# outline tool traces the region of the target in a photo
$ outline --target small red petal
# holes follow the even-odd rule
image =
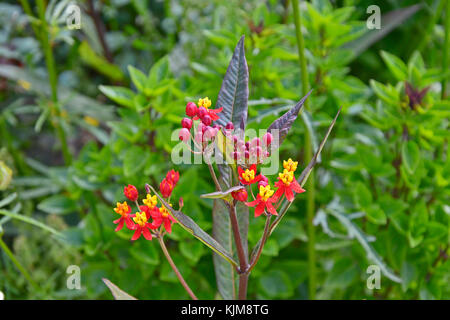
[[[168,219],[164,219],[164,227],[168,233],[171,233],[172,229],[171,231],[171,221]]]
[[[294,181],[291,183],[292,190],[296,192],[297,193],[302,193],[306,191],[306,190],[301,187],[296,180],[292,180]]]
[[[115,230],[116,232],[121,230],[123,227],[124,223],[124,219],[122,218],[118,219],[119,221],[119,223],[116,229]]]
[[[144,238],[148,240],[152,240],[152,235],[148,228],[146,227],[145,226],[142,232],[144,237]]]
[[[255,209],[255,217],[257,217],[261,215],[264,211],[265,205],[265,203],[261,201]]]
[[[267,202],[266,205],[267,208],[270,214],[271,213],[273,215],[278,215],[275,208],[273,206],[271,202]]]
[[[130,239],[134,241],[135,240],[139,239],[141,235],[142,231],[142,228],[141,227],[137,227],[136,231],[134,233],[132,238]]]
[[[288,201],[291,202],[294,200],[294,195],[290,187],[286,187],[285,190],[285,194]]]

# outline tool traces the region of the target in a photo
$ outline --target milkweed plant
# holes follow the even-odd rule
[[[300,112],[310,92],[266,129],[260,128],[259,135],[246,129],[248,110],[248,68],[244,51],[244,36],[236,46],[213,109],[213,102],[207,97],[201,98],[196,102],[187,102],[185,116],[178,131],[179,145],[176,150],[182,152],[182,161],[190,161],[191,155],[201,160],[208,167],[216,192],[202,195],[201,198],[214,199],[213,218],[215,224],[223,222],[231,225],[234,243],[227,249],[217,231],[212,236],[200,228],[188,214],[183,212],[183,199],[172,199],[172,192],[179,182],[180,173],[172,168],[159,184],[158,189],[148,184],[140,186],[144,192],[140,193],[135,185],[124,186],[123,194],[126,199],[120,199],[114,209],[117,218],[112,222],[116,225],[115,232],[125,228],[133,231],[131,241],[149,241],[149,246],[156,239],[169,263],[181,284],[192,299],[198,299],[172,259],[164,241],[164,236],[175,228],[180,226],[213,250],[215,266],[226,264],[231,265],[239,280],[236,287],[232,277],[227,281],[218,281],[218,289],[224,299],[246,299],[248,282],[252,270],[256,267],[265,243],[287,212],[292,202],[307,191],[303,187],[336,121],[339,111],[329,127],[315,154],[299,175],[299,169],[302,165],[290,158],[280,161],[278,150]],[[258,242],[250,253],[248,249],[247,236],[249,215],[259,219],[265,219],[265,224]],[[108,280],[104,280],[116,298],[134,298],[121,290]],[[172,153],[174,158],[179,159],[179,154]]]

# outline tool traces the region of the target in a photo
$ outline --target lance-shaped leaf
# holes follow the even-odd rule
[[[231,197],[231,193],[245,188],[242,186],[235,186],[225,191],[219,191],[211,193],[201,195],[200,197],[202,198],[215,199],[223,199],[228,201]]]
[[[372,261],[379,266],[384,275],[393,281],[401,284],[402,279],[395,274],[384,262],[383,260],[375,250],[369,243],[367,235],[364,234],[357,225],[353,223],[351,219],[347,216],[342,213],[341,214],[340,205],[336,204],[336,200],[333,200],[331,204],[328,208],[327,212],[339,220],[343,226],[347,229],[349,237],[354,238],[360,243],[366,252],[368,259]]]
[[[223,246],[197,225],[192,219],[181,212],[174,209],[157,193],[153,187],[147,184],[146,187],[150,188],[164,206],[169,210],[180,225],[181,226],[195,237],[205,244],[207,246],[220,255],[229,262],[235,266],[237,266],[237,264],[232,257],[231,254],[224,249]]]
[[[340,108],[328,129],[325,136],[321,142],[313,157],[306,168],[302,172],[297,180],[299,184],[303,187],[305,184],[310,173],[314,167],[321,152],[333,128],[340,113],[341,109]],[[271,225],[269,235],[273,232],[276,227],[284,216],[292,203],[288,201],[284,197],[284,199],[280,205],[278,212],[278,215]],[[253,256],[257,251],[261,243],[260,244],[260,240],[255,246],[252,252]],[[305,191],[308,192],[308,190]]]
[[[110,290],[115,300],[137,300],[136,298],[130,295],[129,294],[122,290],[106,278],[102,278],[102,280],[105,284]]]
[[[243,35],[236,46],[236,47],[230,62],[223,80],[218,96],[216,106],[218,108],[222,107],[224,109],[220,114],[220,119],[216,121],[220,125],[224,126],[231,121],[236,128],[240,127],[241,121],[245,125],[247,121],[248,107],[248,97],[249,93],[248,88],[248,68],[245,56],[244,47],[244,37]]]
[[[277,145],[274,147],[279,147],[288,133],[293,123],[297,118],[299,113],[303,106],[305,101],[308,97],[312,91],[311,89],[297,104],[279,118],[272,123],[267,130],[269,132],[274,136],[274,140],[273,144]]]

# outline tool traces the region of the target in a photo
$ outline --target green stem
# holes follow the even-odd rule
[[[312,222],[314,217],[315,209],[315,194],[314,175],[312,171],[306,185],[307,195],[307,221],[308,243],[308,265],[309,297],[311,300],[315,299],[316,281],[316,270],[315,245],[315,229]],[[309,89],[309,83],[308,79],[306,58],[304,52],[305,52],[303,36],[301,30],[301,20],[300,9],[298,0],[292,0],[293,11],[297,42],[302,82],[302,93],[304,97]],[[308,130],[305,130],[305,163],[311,160],[313,156],[311,138]],[[305,102],[305,108],[308,108],[308,99]]]
[[[422,52],[423,48],[428,44],[430,37],[430,36],[433,32],[433,29],[440,17],[444,8],[446,1],[447,0],[440,0],[432,17],[430,17],[429,22],[423,32],[423,35],[420,42],[417,46],[417,50],[421,52]]]
[[[166,247],[162,236],[157,236],[158,240],[164,254],[169,263],[180,282],[185,289],[189,295],[193,300],[198,300],[198,299],[188,285],[182,276],[171,257]]]
[[[0,234],[0,247],[2,248],[13,263],[26,279],[29,283],[36,291],[40,291],[39,287],[36,283],[31,277],[29,273],[26,270],[20,263],[16,258],[12,252],[5,243]]]
[[[45,7],[44,0],[37,0],[38,11],[38,15],[41,25],[41,31],[35,35],[40,39],[43,48],[48,72],[49,81],[51,90],[51,98],[53,103],[52,107],[55,112],[51,112],[52,116],[52,122],[61,145],[63,156],[66,164],[70,164],[72,160],[72,156],[69,150],[66,137],[64,130],[59,122],[59,118],[61,117],[61,112],[58,101],[57,75],[53,53],[49,40],[48,25],[45,16]],[[26,0],[22,0],[22,4],[26,13],[30,15],[32,13],[29,5]],[[32,28],[37,32],[37,28]]]
[[[446,9],[444,27],[445,25],[445,31],[444,46],[443,55],[442,70],[443,72],[447,72],[449,67],[448,64],[449,57],[448,57],[450,53],[450,0],[446,0]],[[446,78],[442,80],[442,90],[441,94],[442,100],[446,98],[447,85],[448,81]]]

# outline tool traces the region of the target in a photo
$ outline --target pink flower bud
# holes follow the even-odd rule
[[[198,109],[195,103],[191,102],[188,102],[186,106],[186,115],[190,117],[193,117],[197,115]]]
[[[188,129],[184,128],[182,128],[179,133],[179,138],[180,140],[185,142],[189,140],[190,138],[190,133]]]
[[[188,118],[187,119],[186,117],[182,119],[181,123],[182,127],[187,129],[190,130],[192,126],[192,119]]]
[[[253,139],[252,140],[250,144],[251,147],[255,147],[260,146],[260,139],[256,137]]]
[[[200,119],[203,119],[208,113],[207,109],[204,107],[199,107],[198,110],[197,114]]]
[[[195,142],[199,143],[200,145],[203,141],[203,134],[201,131],[196,133],[194,138]]]
[[[211,125],[212,121],[211,117],[207,114],[202,118],[202,123],[206,125],[207,126]]]
[[[225,128],[228,130],[233,130],[234,128],[234,126],[232,122],[229,122],[227,123]]]
[[[265,133],[263,137],[263,141],[266,146],[270,145],[273,140],[273,136],[272,135],[270,132],[266,132],[268,133]]]

